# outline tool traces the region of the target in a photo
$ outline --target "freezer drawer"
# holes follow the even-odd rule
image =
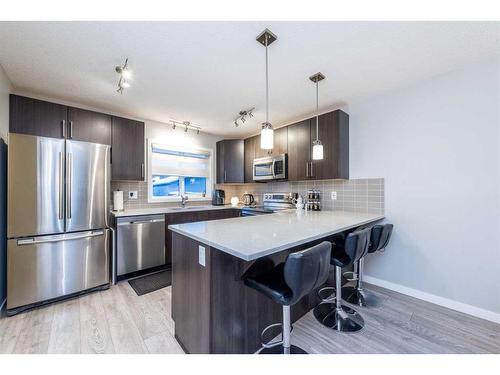
[[[121,275],[154,267],[164,265],[166,261],[165,256],[165,224],[163,215],[153,215],[148,216],[117,218],[117,275]]]
[[[109,229],[57,235],[8,240],[7,275],[7,308],[12,309],[22,306],[29,305],[75,293],[109,283]]]

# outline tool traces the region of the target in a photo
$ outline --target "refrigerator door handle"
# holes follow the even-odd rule
[[[72,154],[68,152],[67,157],[67,184],[66,197],[67,201],[66,204],[67,218],[71,220],[72,214],[71,202],[72,198],[72,172],[73,174],[72,167]]]
[[[64,196],[63,192],[64,188],[64,180],[63,176],[64,170],[63,172],[64,167],[63,154],[62,152],[59,152],[59,196],[58,203],[59,219],[62,220],[64,219]]]
[[[63,241],[80,239],[100,236],[104,234],[104,230],[99,230],[97,231],[87,232],[83,233],[59,235],[42,238],[31,238],[21,239],[16,242],[18,246],[38,244],[46,243],[50,243]]]

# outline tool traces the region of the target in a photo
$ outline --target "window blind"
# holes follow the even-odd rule
[[[175,148],[153,143],[151,146],[152,148],[152,164],[152,174],[197,177],[204,177],[209,178],[210,170],[210,152],[199,150],[180,150]]]

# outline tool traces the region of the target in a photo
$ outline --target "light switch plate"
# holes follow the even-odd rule
[[[336,191],[332,191],[331,194],[331,200],[337,200],[337,193]]]
[[[129,199],[133,199],[134,200],[138,199],[138,192],[136,191],[129,191],[128,195]]]
[[[206,266],[206,260],[205,251],[205,247],[199,245],[199,264],[204,267]]]

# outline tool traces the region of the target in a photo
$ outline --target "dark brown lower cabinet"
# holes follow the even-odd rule
[[[215,220],[238,217],[242,215],[240,209],[226,208],[223,209],[216,209],[212,210],[198,211],[170,213],[165,214],[166,236],[165,242],[166,256],[166,262],[168,265],[172,263],[172,233],[168,228],[169,225],[187,223],[201,221]]]

